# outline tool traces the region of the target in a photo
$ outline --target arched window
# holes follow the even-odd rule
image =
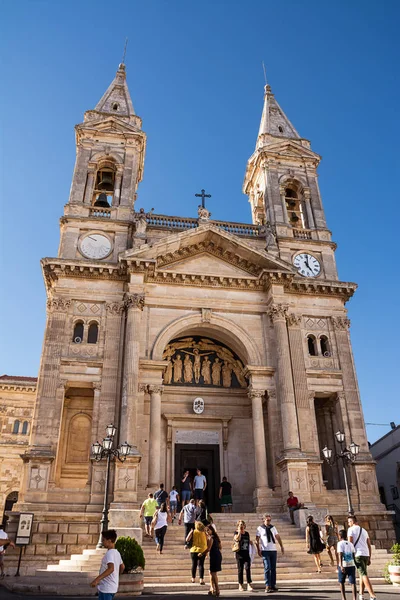
[[[96,174],[93,206],[109,208],[112,204],[115,182],[115,170],[112,163],[106,163],[105,165],[99,168]]]
[[[22,434],[25,435],[28,433],[28,421],[24,421],[26,422],[23,422],[22,430]]]
[[[290,225],[297,229],[303,229],[308,227],[306,221],[302,202],[298,192],[290,188],[285,188],[285,199],[288,217]]]
[[[96,344],[98,340],[98,325],[96,322],[92,322],[89,326],[88,335],[88,340],[87,340],[89,344]]]
[[[20,422],[19,420],[15,420],[14,422],[13,429],[12,433],[14,434],[18,434],[19,432]]]
[[[73,343],[82,343],[84,335],[84,325],[82,321],[77,321],[74,326],[73,339]]]
[[[327,357],[331,356],[330,346],[328,338],[325,336],[321,336],[320,341],[320,347],[322,356]]]
[[[308,351],[310,356],[317,356],[317,351],[316,340],[314,336],[310,335],[308,336],[307,337]]]

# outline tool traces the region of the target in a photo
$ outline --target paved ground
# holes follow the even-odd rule
[[[297,587],[290,587],[282,588],[278,593],[267,595],[261,590],[251,593],[241,592],[228,590],[221,593],[221,597],[225,600],[237,600],[240,598],[274,598],[277,600],[292,600],[297,598],[306,600],[340,600],[340,594],[338,590],[334,588],[328,589],[321,589],[316,586],[311,588]],[[168,598],[168,600],[183,600],[186,598],[197,600],[208,598],[207,593],[208,588],[203,594],[195,594],[191,592],[176,594],[159,594],[149,595],[143,594],[141,598],[151,600],[158,600]],[[1,586],[0,591],[0,596],[1,600],[63,600],[64,597],[41,596],[13,594]],[[400,600],[400,587],[396,588],[388,585],[376,585],[375,590],[378,600]],[[85,597],[81,596],[76,598],[68,596],[64,600],[81,600]],[[129,596],[120,596],[120,599],[129,600]],[[350,592],[345,595],[348,600],[352,598]],[[368,594],[364,597],[369,600]]]

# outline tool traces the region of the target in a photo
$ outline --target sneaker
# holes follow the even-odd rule
[[[254,588],[249,584],[247,584],[247,591],[254,591]]]
[[[274,587],[273,586],[272,591],[275,592],[279,591],[277,587]]]
[[[239,584],[239,588],[238,586],[239,591],[245,591],[243,585]]]
[[[361,594],[359,594],[359,600],[364,600],[364,596]]]
[[[267,586],[265,590],[266,592],[267,593],[271,593],[273,592],[273,588],[268,586],[268,588]]]

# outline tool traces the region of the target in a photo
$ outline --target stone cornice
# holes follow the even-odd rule
[[[15,391],[32,392],[36,392],[37,383],[28,383],[24,384],[23,382],[19,383],[11,383],[13,382],[3,383],[1,381],[0,386],[0,390],[9,391]]]
[[[90,279],[97,279],[121,281],[126,281],[127,277],[126,268],[123,264],[97,263],[93,263],[86,261],[46,258],[43,258],[41,262],[43,274],[45,280],[46,288],[50,289],[57,280],[62,277],[66,277]]]
[[[348,282],[341,282],[325,280],[305,280],[293,279],[284,283],[284,289],[286,293],[292,294],[296,294],[336,296],[342,297],[347,302],[352,297],[358,286],[354,283]]]

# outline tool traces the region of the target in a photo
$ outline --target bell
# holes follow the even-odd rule
[[[107,195],[105,193],[101,193],[97,198],[94,204],[95,207],[102,207],[109,208],[110,206],[107,199]]]
[[[113,191],[114,187],[113,180],[113,173],[108,171],[102,171],[100,174],[100,181],[97,187],[98,190],[102,190]]]
[[[292,211],[291,220],[294,221],[298,221],[299,219],[299,218],[294,211],[293,213]]]

